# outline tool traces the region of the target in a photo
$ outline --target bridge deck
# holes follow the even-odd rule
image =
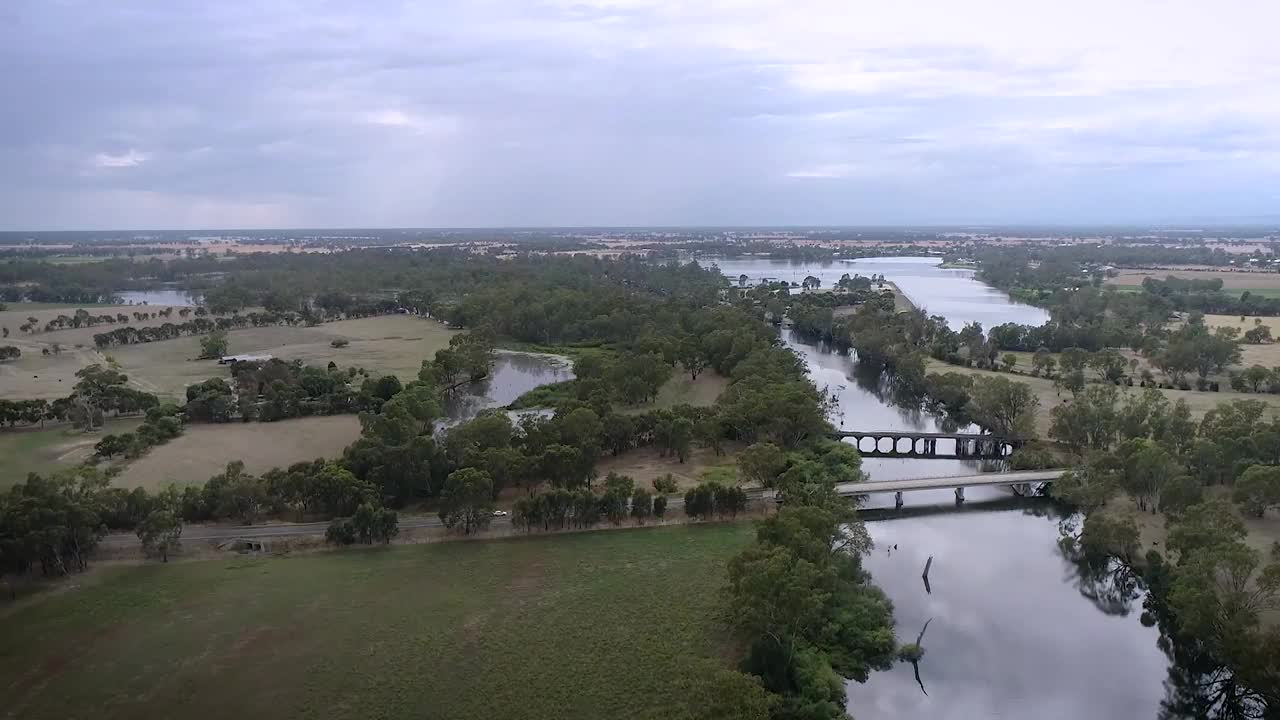
[[[939,433],[900,431],[876,431],[838,430],[830,433],[831,437],[841,438],[866,437],[925,439],[969,440],[974,441],[982,440],[1008,442],[1003,438],[993,435],[970,433]]]
[[[875,493],[935,489],[950,489],[959,487],[1017,485],[1027,483],[1048,482],[1060,477],[1068,470],[1062,469],[1051,470],[977,474],[977,475],[868,482],[862,483],[844,483],[836,486],[838,493],[842,495],[861,495]]]

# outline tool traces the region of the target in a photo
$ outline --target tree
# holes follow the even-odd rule
[[[140,540],[144,551],[148,553],[158,553],[161,557],[163,562],[167,562],[169,552],[179,547],[182,530],[182,524],[180,518],[170,509],[156,509],[149,513],[143,521],[138,525],[136,533]]]
[[[1070,347],[1065,349],[1061,352],[1059,364],[1064,373],[1069,373],[1082,372],[1088,363],[1089,359],[1089,355],[1088,351],[1078,347]]]
[[[646,489],[642,487],[637,487],[633,492],[631,499],[631,516],[636,520],[638,524],[644,524],[645,520],[653,514],[653,495]]]
[[[778,705],[780,698],[764,689],[759,679],[753,676],[721,667],[710,661],[701,661],[683,674],[678,683],[679,691],[674,696],[674,706],[669,714],[672,720],[770,720],[773,709]]]
[[[95,444],[95,454],[100,457],[109,458],[123,453],[131,446],[132,437],[127,434],[118,435],[116,434],[108,434]]]
[[[1050,411],[1051,421],[1049,436],[1076,449],[1089,448],[1103,450],[1110,448],[1115,439],[1119,425],[1119,417],[1116,410],[1117,390],[1115,386],[1095,384],[1069,402],[1055,406]]]
[[[461,527],[463,533],[467,534],[486,528],[492,515],[493,481],[487,472],[476,468],[462,468],[449,474],[441,495],[441,508],[438,514],[446,527],[450,529]]]
[[[1253,465],[1244,471],[1235,482],[1231,499],[1242,505],[1242,509],[1260,518],[1264,516],[1266,509],[1280,507],[1280,466],[1271,466]]]
[[[652,480],[652,484],[655,492],[660,495],[673,494],[678,491],[678,485],[675,479],[671,473],[667,473]]]
[[[668,502],[666,496],[662,495],[658,495],[653,498],[653,515],[660,521],[664,518]]]
[[[787,459],[782,450],[772,443],[765,442],[750,445],[739,455],[738,462],[739,471],[743,479],[750,483],[767,488],[772,488],[780,474],[785,470]]]
[[[1207,548],[1236,542],[1244,538],[1247,531],[1237,512],[1225,501],[1215,500],[1200,503],[1189,508],[1169,528],[1167,546],[1181,558],[1187,558]]]
[[[1034,415],[1039,402],[1028,385],[1001,377],[976,377],[971,392],[968,412],[975,422],[999,436],[1009,439],[1026,439],[1034,436]]]
[[[1258,325],[1253,328],[1245,332],[1243,336],[1244,342],[1252,344],[1260,344],[1269,343],[1273,341],[1271,330],[1270,326],[1262,325]]]
[[[252,525],[268,504],[269,499],[259,478],[245,472],[243,462],[238,460],[227,464],[224,472],[210,479],[206,486],[206,491],[211,491],[214,496],[218,515],[225,517],[235,517],[246,525]]]
[[[201,337],[199,341],[201,351],[199,357],[202,359],[214,359],[222,357],[227,354],[229,344],[228,337],[228,333],[224,330],[219,329]]]
[[[1001,359],[1003,368],[1006,372],[1011,371],[1015,366],[1017,362],[1017,356],[1012,353],[1006,353]]]
[[[376,505],[372,503],[364,503],[358,507],[349,522],[356,537],[364,544],[371,544],[376,541],[386,544],[399,533],[397,513],[393,510]]]
[[[1116,350],[1112,348],[1106,348],[1095,353],[1089,358],[1088,362],[1103,379],[1114,384],[1118,383],[1124,379],[1126,369],[1128,365],[1124,357]]]
[[[1180,630],[1202,643],[1210,656],[1249,673],[1259,671],[1254,660],[1266,641],[1261,636],[1261,614],[1280,606],[1280,559],[1263,566],[1261,554],[1239,541],[1228,541],[1208,545],[1180,558],[1168,592],[1168,601]]]
[[[21,356],[21,350],[15,346],[0,346],[0,361],[6,361],[15,359]]]
[[[1150,504],[1150,510],[1154,513],[1159,509],[1161,490],[1166,480],[1174,476],[1177,465],[1175,459],[1161,446],[1149,440],[1140,439],[1126,442],[1121,449],[1121,454],[1124,458],[1124,474],[1121,482],[1122,488],[1137,500],[1140,509],[1146,510]]]
[[[687,372],[689,372],[692,380],[696,380],[699,374],[706,368],[708,361],[698,340],[692,337],[686,337],[679,344],[677,348],[677,359]]]
[[[1140,546],[1140,537],[1138,527],[1134,517],[1121,515],[1113,516],[1103,513],[1091,513],[1086,516],[1082,529],[1080,540],[1082,549],[1089,555],[1096,558],[1117,557],[1128,562],[1134,559]]]
[[[1255,393],[1260,392],[1263,386],[1271,382],[1272,376],[1271,371],[1260,365],[1255,364],[1242,372],[1239,376],[1244,383]]]

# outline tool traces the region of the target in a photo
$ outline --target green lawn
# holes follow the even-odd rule
[[[1232,297],[1238,297],[1243,293],[1247,291],[1252,295],[1267,298],[1280,298],[1280,288],[1253,288],[1223,287],[1222,292]],[[1112,287],[1121,292],[1131,292],[1135,293],[1145,291],[1140,283],[1113,283],[1109,282],[1103,287]]]
[[[731,645],[715,617],[727,559],[750,542],[751,526],[740,523],[601,532],[510,540],[393,547],[264,559],[247,558],[98,569],[103,577],[0,616],[0,706],[14,718],[414,718],[539,719],[666,716],[674,683],[689,660],[724,654]]]
[[[85,433],[65,424],[57,425],[44,429],[10,429],[0,430],[0,491],[24,481],[30,472],[46,473],[59,469],[73,466],[87,459],[92,452],[93,445],[106,434],[132,431],[142,422],[140,418],[109,419],[104,428],[93,433]]]

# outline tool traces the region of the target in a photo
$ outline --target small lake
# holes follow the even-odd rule
[[[1111,598],[1085,577],[1059,548],[1059,511],[1047,501],[1018,499],[1001,488],[968,488],[964,506],[956,508],[952,490],[911,492],[902,511],[894,511],[892,494],[874,496],[864,511],[876,547],[864,564],[894,604],[899,642],[912,642],[928,620],[918,683],[911,664],[898,663],[889,671],[873,673],[866,684],[847,684],[848,710],[857,720],[1028,718],[1046,720],[1178,717],[1161,713],[1171,661],[1158,645],[1159,631],[1140,622],[1142,591]],[[1041,324],[1048,316],[1041,309],[1018,303],[973,278],[973,271],[942,269],[938,258],[885,258],[817,263],[735,258],[715,261],[735,284],[739,275],[798,282],[812,274],[828,287],[845,274],[883,274],[917,305],[946,318],[953,329],[975,320],[987,328],[1006,322]],[[838,400],[833,422],[849,430],[955,431],[926,413],[897,407],[888,400],[879,380],[858,373],[854,360],[783,329],[782,341],[802,356],[816,385]],[[967,474],[982,470],[978,461],[865,459],[864,466],[872,481]],[[920,577],[929,556],[934,556],[928,591]]]
[[[123,304],[145,305],[165,307],[193,306],[197,304],[196,299],[185,291],[163,289],[159,290],[133,291],[122,291],[115,293],[121,300]]]

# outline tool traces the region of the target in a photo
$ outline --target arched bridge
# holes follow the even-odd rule
[[[953,459],[1003,459],[1022,443],[993,435],[966,433],[943,433],[841,430],[831,433],[831,437],[842,440],[851,439],[863,457],[874,458]]]

